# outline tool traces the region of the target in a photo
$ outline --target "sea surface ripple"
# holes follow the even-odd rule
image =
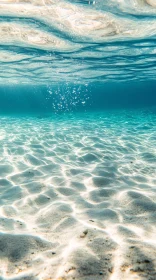
[[[156,52],[155,46],[156,40],[156,0],[128,0],[82,1],[71,0],[73,1],[39,0],[2,0],[0,3],[0,70],[1,74],[0,79],[0,84],[15,84],[19,83],[28,84],[41,84],[54,83],[62,81],[67,83],[73,81],[77,83],[82,83],[99,81],[110,81],[137,80],[141,81],[145,79],[154,80],[156,72],[155,58]]]

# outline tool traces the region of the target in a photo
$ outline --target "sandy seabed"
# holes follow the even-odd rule
[[[119,112],[92,113],[65,117],[52,117],[42,118],[42,116],[34,117],[0,117],[0,279],[41,280],[64,280],[68,279],[83,280],[156,280],[156,274],[156,137],[156,113],[147,111],[131,112]]]

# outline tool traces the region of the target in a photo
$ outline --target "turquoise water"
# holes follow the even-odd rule
[[[5,113],[40,113],[46,112],[55,113],[103,108],[154,106],[156,102],[156,84],[155,80],[156,72],[156,54],[155,50],[156,38],[156,6],[154,0],[141,0],[79,1],[33,0],[7,0],[0,2],[0,34],[1,38],[0,51],[0,112]]]
[[[75,83],[82,84],[94,82],[113,82],[136,81],[155,80],[155,59],[156,27],[156,6],[154,0],[118,0],[102,1],[98,0],[94,1],[63,1],[49,0],[37,0],[33,1],[29,0],[4,0],[0,2],[0,34],[1,38],[0,55],[1,59],[0,70],[1,74],[0,79],[0,84],[23,84],[44,85],[60,83]]]
[[[109,83],[96,83],[84,85],[70,84],[67,85],[62,83],[54,86],[50,85],[46,86],[19,85],[15,86],[1,86],[0,91],[0,110],[1,114],[22,115],[36,115],[44,117],[51,115],[57,115],[62,114],[68,115],[68,113],[85,112],[92,112],[100,110],[133,109],[143,109],[152,108],[153,112],[156,105],[156,82],[152,81],[136,82],[127,82],[119,83],[115,82]]]
[[[156,280],[156,245],[155,241],[156,199],[156,45],[156,0],[150,0],[83,0],[1,0],[0,5],[0,263],[0,280]]]

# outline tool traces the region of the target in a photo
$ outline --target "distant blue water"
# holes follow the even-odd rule
[[[151,108],[156,106],[156,82],[150,81],[139,83],[140,82],[110,83],[95,83],[88,85],[67,85],[61,84],[57,86],[19,86],[21,85],[13,86],[0,86],[0,114],[14,114],[12,115],[21,114],[39,114],[43,115],[48,114],[56,114],[72,112],[85,112],[97,110],[124,109]]]
[[[80,111],[82,112],[107,109],[154,107],[156,103],[156,53],[155,49],[156,41],[156,6],[154,0],[118,1],[98,1],[81,0],[71,1],[31,1],[24,2],[21,0],[8,2],[2,1],[0,7],[0,114],[56,114]]]
[[[156,161],[156,0],[0,0],[0,7],[0,257],[1,261],[0,280],[18,280],[66,279],[111,280],[140,279],[152,280],[156,279],[155,221],[156,217]]]
[[[156,43],[156,5],[154,0],[116,1],[110,0],[102,1],[98,0],[52,1],[45,0],[27,1],[14,1],[1,1],[0,10],[0,113],[4,114],[29,113],[33,114],[44,113],[56,113],[106,109],[115,108],[138,108],[156,105],[156,53],[155,49]]]

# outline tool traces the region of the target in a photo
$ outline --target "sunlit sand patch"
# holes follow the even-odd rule
[[[5,132],[1,131],[0,132],[0,141],[4,139],[5,137]]]
[[[133,122],[127,122],[128,116],[120,115],[116,114],[108,116],[88,114],[86,118],[81,120],[76,116],[71,120],[64,119],[42,118],[13,119],[5,118],[1,123],[2,137],[5,133],[5,138],[1,137],[0,158],[0,253],[2,261],[1,274],[4,278],[16,279],[16,277],[32,279],[67,279],[102,280],[105,276],[105,280],[140,280],[145,275],[146,279],[155,279],[156,258],[155,253],[155,217],[156,213],[155,170],[155,115],[138,115],[133,114]],[[12,138],[12,130],[16,132]]]

